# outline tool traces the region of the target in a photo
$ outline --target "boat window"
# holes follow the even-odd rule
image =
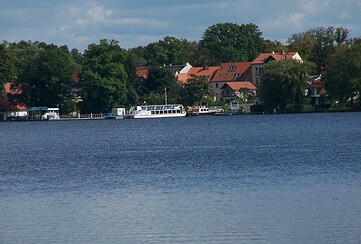
[[[154,114],[154,111],[151,111],[151,114]]]
[[[159,111],[156,111],[156,114],[159,114]]]

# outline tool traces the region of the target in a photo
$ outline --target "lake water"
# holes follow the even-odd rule
[[[72,121],[28,122],[0,123],[0,243],[196,243],[361,243],[361,113],[306,114],[206,117],[190,117],[175,119]]]

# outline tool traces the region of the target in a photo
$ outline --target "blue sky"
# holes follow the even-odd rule
[[[341,26],[348,28],[352,37],[361,37],[361,0],[219,0],[208,0],[202,1],[180,0],[58,0],[0,0],[0,43],[4,40],[12,42],[23,40],[42,41],[59,45],[67,45],[70,49],[75,48],[82,52],[92,43],[98,43],[100,39],[114,39],[119,41],[121,46],[125,48],[130,48],[155,42],[169,36],[186,39],[190,41],[199,41],[204,31],[213,24],[229,22],[240,24],[254,23],[259,26],[264,38],[285,42],[293,34],[302,32],[314,27]]]

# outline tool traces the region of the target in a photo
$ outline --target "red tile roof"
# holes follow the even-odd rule
[[[288,60],[292,59],[292,57],[298,52],[290,52],[286,53],[263,53],[258,56],[252,63],[253,64],[262,64],[271,59],[272,60],[279,61],[284,60]]]
[[[326,85],[325,84],[321,79],[321,77],[319,77],[315,79],[311,84],[311,88],[322,88]]]
[[[189,70],[188,74],[191,75],[201,76],[205,76],[209,77],[209,81],[213,76],[214,74],[218,69],[220,67],[216,66],[207,66],[203,67],[193,67]]]
[[[227,86],[231,88],[232,90],[237,91],[244,88],[252,90],[256,90],[257,89],[253,84],[253,83],[246,81],[242,82],[227,82],[220,88],[223,89]]]
[[[150,68],[146,67],[137,67],[136,70],[136,76],[137,78],[141,78],[146,79],[148,76],[148,69]]]
[[[213,80],[211,81],[216,82],[239,81],[241,81],[245,80],[251,70],[251,62],[237,62],[233,63],[222,63],[219,68],[215,74]]]
[[[206,66],[204,67],[193,67],[189,69],[188,74],[184,75],[185,74],[178,75],[177,78],[181,83],[185,83],[190,79],[192,75],[197,76],[204,76],[208,77],[208,81],[211,81],[215,73],[218,69],[220,67],[216,66]]]

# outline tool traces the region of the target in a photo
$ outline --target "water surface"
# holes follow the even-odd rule
[[[361,242],[361,113],[332,113],[325,114],[260,115],[252,116],[198,117],[169,119],[74,121],[0,123],[0,243],[357,243]]]

